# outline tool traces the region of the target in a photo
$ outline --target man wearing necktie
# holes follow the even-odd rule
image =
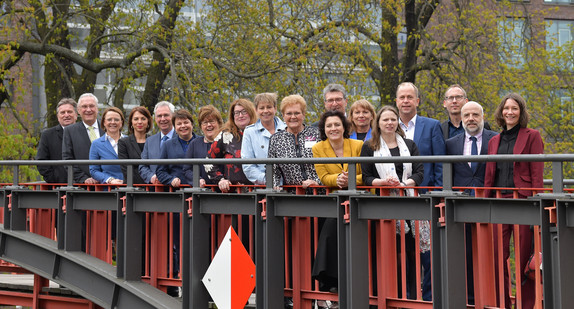
[[[498,133],[484,128],[483,109],[481,105],[474,101],[470,101],[461,108],[462,122],[464,133],[454,136],[446,141],[446,153],[449,155],[486,155],[488,152],[488,144],[490,139]],[[486,162],[457,162],[453,164],[453,185],[460,187],[483,187],[485,174]],[[473,273],[471,230],[471,224],[465,224],[467,269],[467,292],[469,304],[474,304]],[[474,190],[470,189],[464,190],[474,197]]]
[[[96,96],[90,93],[84,93],[79,97],[77,108],[82,121],[69,126],[64,129],[62,145],[62,160],[88,160],[91,142],[104,134],[99,122],[97,119],[98,115],[98,100]],[[89,165],[74,165],[74,183],[96,184],[98,182],[90,176]]]
[[[172,118],[175,108],[172,103],[165,101],[161,101],[154,106],[154,116],[155,122],[159,130],[159,132],[147,138],[141,154],[141,159],[160,159],[162,146],[165,142],[173,137],[175,133],[173,127]],[[142,178],[146,183],[155,184],[161,184],[156,175],[157,165],[139,165],[139,172]]]

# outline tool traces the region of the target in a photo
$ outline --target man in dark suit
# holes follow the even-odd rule
[[[477,146],[478,154],[485,155],[488,153],[488,144],[491,138],[498,133],[484,128],[483,111],[481,105],[474,101],[470,101],[463,106],[461,110],[462,118],[462,125],[465,132],[447,140],[446,143],[446,151],[448,155],[472,155],[472,142],[471,137],[475,137]],[[468,162],[458,162],[453,164],[453,182],[454,186],[469,187],[480,187],[484,186],[485,169],[487,163],[483,162],[476,162],[475,165]]]
[[[493,131],[484,129],[483,110],[482,106],[476,102],[470,101],[461,108],[463,134],[459,134],[451,138],[446,141],[446,151],[448,155],[484,155],[488,154],[488,144],[491,138],[498,134]],[[454,186],[469,187],[483,187],[486,167],[486,162],[458,162],[453,164],[453,182]],[[467,283],[468,304],[474,304],[474,297],[472,247],[472,224],[465,224],[465,235]],[[465,191],[474,196],[474,190],[467,189]]]
[[[447,111],[449,119],[441,123],[441,127],[444,139],[446,140],[464,132],[464,129],[462,125],[461,114],[461,109],[468,101],[467,95],[465,90],[458,84],[454,84],[449,87],[445,93],[443,104]],[[484,124],[484,128],[490,130],[490,126],[486,121]]]
[[[440,126],[440,122],[437,120],[417,115],[417,108],[420,102],[419,92],[417,87],[413,83],[407,82],[403,82],[397,87],[396,100],[396,105],[399,112],[399,124],[405,133],[407,138],[413,140],[417,146],[421,156],[441,155],[445,155],[445,143]],[[442,186],[442,164],[438,163],[424,163],[424,177],[421,186]],[[430,260],[430,250],[420,254],[421,260],[421,264],[424,270],[423,287],[423,300],[428,301],[432,300]],[[416,296],[416,292],[409,288],[406,293],[411,298]],[[413,264],[410,268],[415,269]]]
[[[78,100],[78,112],[82,121],[64,128],[62,147],[62,160],[88,160],[91,142],[104,134],[104,132],[97,120],[98,112],[98,100],[96,96],[90,93],[83,93]],[[89,165],[75,166],[74,167],[74,183],[96,184],[98,182],[90,176]]]
[[[154,108],[154,117],[156,124],[159,128],[159,132],[147,138],[141,154],[141,159],[159,159],[161,155],[161,151],[163,144],[174,136],[174,131],[172,119],[175,108],[172,103],[165,101],[160,101]],[[139,172],[142,178],[146,183],[157,184],[161,184],[156,175],[157,165],[139,165]]]
[[[75,123],[77,119],[76,102],[70,98],[64,98],[58,102],[56,110],[57,110],[57,117],[59,124],[53,127],[47,129],[42,132],[38,147],[36,159],[39,160],[62,160],[62,141],[64,128]],[[64,166],[51,166],[44,165],[38,166],[38,170],[43,177],[44,181],[48,183],[66,183],[67,179],[67,174]]]

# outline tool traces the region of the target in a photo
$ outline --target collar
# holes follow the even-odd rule
[[[468,140],[469,140],[471,136],[473,136],[477,138],[477,140],[481,139],[484,129],[482,130],[478,133],[479,134],[473,135],[467,134],[469,133],[465,131],[465,139]]]
[[[411,123],[413,124],[413,127],[416,126],[416,122],[418,115],[419,114],[415,114],[415,116],[406,124],[404,124],[402,120],[401,120],[399,116],[399,123],[407,127],[409,127],[409,125],[408,124]]]
[[[160,132],[160,141],[163,137],[164,136],[168,136],[168,140],[169,139],[173,138],[175,130],[173,127],[172,130],[166,134],[162,134],[164,133],[160,131],[159,134]]]

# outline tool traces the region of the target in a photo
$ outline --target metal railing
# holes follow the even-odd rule
[[[463,223],[475,223],[482,230],[481,224],[502,223],[539,225],[542,242],[541,249],[545,263],[544,282],[544,308],[561,308],[573,300],[567,291],[574,286],[569,277],[560,274],[572,268],[567,259],[572,250],[567,245],[573,240],[569,208],[570,196],[564,192],[563,162],[574,161],[574,155],[496,155],[491,156],[444,156],[397,158],[328,158],[298,159],[191,159],[167,160],[101,160],[96,164],[190,164],[194,166],[195,186],[167,194],[135,190],[130,180],[117,190],[106,192],[78,192],[74,190],[71,172],[67,186],[60,189],[59,196],[76,200],[81,210],[85,201],[90,200],[90,207],[109,209],[110,196],[114,195],[115,207],[122,216],[118,216],[118,264],[116,270],[117,277],[129,280],[139,280],[141,276],[141,263],[125,263],[141,259],[141,252],[126,250],[125,245],[141,238],[141,227],[134,218],[141,218],[142,214],[162,210],[187,215],[182,221],[182,275],[184,290],[183,307],[204,306],[208,298],[197,278],[210,260],[201,253],[210,251],[210,243],[198,237],[209,230],[209,217],[214,214],[250,215],[255,217],[254,224],[255,259],[258,269],[257,294],[258,308],[277,308],[282,307],[285,271],[268,261],[285,259],[283,231],[284,218],[299,217],[330,217],[338,219],[339,235],[340,286],[338,299],[342,308],[362,308],[369,303],[387,307],[398,306],[411,309],[408,302],[392,296],[393,292],[381,287],[377,298],[366,294],[369,274],[365,251],[369,244],[365,242],[368,222],[372,220],[413,219],[431,221],[433,250],[433,308],[460,308],[466,305],[464,273],[464,257],[460,256],[464,243],[458,234]],[[349,177],[349,188],[334,195],[317,197],[317,207],[303,207],[301,201],[314,197],[288,195],[272,190],[270,170],[273,163],[302,163],[349,163],[349,174],[355,174],[355,163],[370,162],[443,162],[443,190],[420,198],[393,197],[389,198],[366,196],[354,182],[355,177]],[[490,161],[541,161],[552,162],[552,194],[542,194],[535,198],[518,201],[509,206],[508,200],[463,197],[452,190],[451,162]],[[199,188],[199,164],[228,164],[234,162],[267,164],[267,186],[249,194],[222,194]],[[63,233],[58,239],[58,248],[68,251],[78,251],[77,224],[72,220],[77,213],[58,209],[58,217],[63,219],[57,229]],[[21,230],[23,215],[12,202],[10,210],[5,204],[4,218],[15,221],[3,229]],[[16,176],[19,165],[70,165],[71,161],[0,161],[0,165],[12,165]],[[306,305],[316,294],[306,292],[308,287],[302,285],[294,296],[298,305]],[[3,192],[27,195],[15,175],[12,185],[5,188]],[[493,294],[483,292],[477,306],[493,306]],[[73,161],[73,165],[95,163],[89,160]],[[487,290],[488,281],[479,281],[480,287]],[[508,210],[516,216],[499,215]],[[128,179],[133,171],[133,166],[128,166]],[[524,211],[524,204],[530,211]],[[77,239],[70,243],[67,239]],[[159,202],[163,208],[156,207]]]

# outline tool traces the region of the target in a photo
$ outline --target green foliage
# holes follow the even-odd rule
[[[5,65],[19,61],[22,51],[45,55],[45,87],[49,105],[65,95],[76,97],[82,92],[93,91],[97,73],[105,72],[113,81],[108,90],[115,106],[122,106],[127,94],[132,92],[141,104],[151,108],[158,100],[167,100],[194,111],[207,104],[212,104],[225,111],[233,99],[240,97],[252,98],[255,93],[274,91],[281,97],[295,93],[303,94],[308,104],[307,122],[315,121],[323,109],[321,89],[329,82],[338,82],[347,85],[351,101],[365,97],[376,105],[393,104],[396,86],[402,81],[416,82],[421,91],[420,114],[446,120],[442,100],[446,88],[453,83],[461,84],[467,91],[469,98],[482,104],[488,121],[494,126],[494,112],[502,96],[509,91],[519,92],[526,98],[532,118],[529,126],[540,130],[546,143],[546,153],[570,152],[573,142],[574,109],[566,98],[574,94],[574,58],[572,43],[559,46],[544,30],[549,28],[544,19],[554,8],[549,5],[538,11],[515,1],[396,1],[339,0],[327,1],[297,0],[208,0],[198,3],[187,1],[143,1],[121,0],[88,2],[80,1],[71,6],[66,2],[49,2],[33,0],[16,7],[7,6],[1,21],[0,61]],[[66,48],[65,52],[30,48],[29,42]],[[85,53],[75,51],[81,46],[87,46]],[[569,178],[572,169],[568,168],[565,173]],[[80,27],[68,28],[72,22]]]
[[[20,124],[14,121],[13,117],[10,117],[11,113],[2,108],[2,112],[0,115],[0,126],[3,130],[0,130],[0,160],[30,160],[34,159],[36,152],[35,147],[37,143],[37,138],[26,132]],[[34,166],[21,166],[19,170],[19,178],[20,182],[24,182],[35,181],[39,174]],[[0,183],[11,183],[13,180],[13,169],[9,166],[0,166]],[[17,111],[18,116],[25,119],[28,113],[21,111]]]

